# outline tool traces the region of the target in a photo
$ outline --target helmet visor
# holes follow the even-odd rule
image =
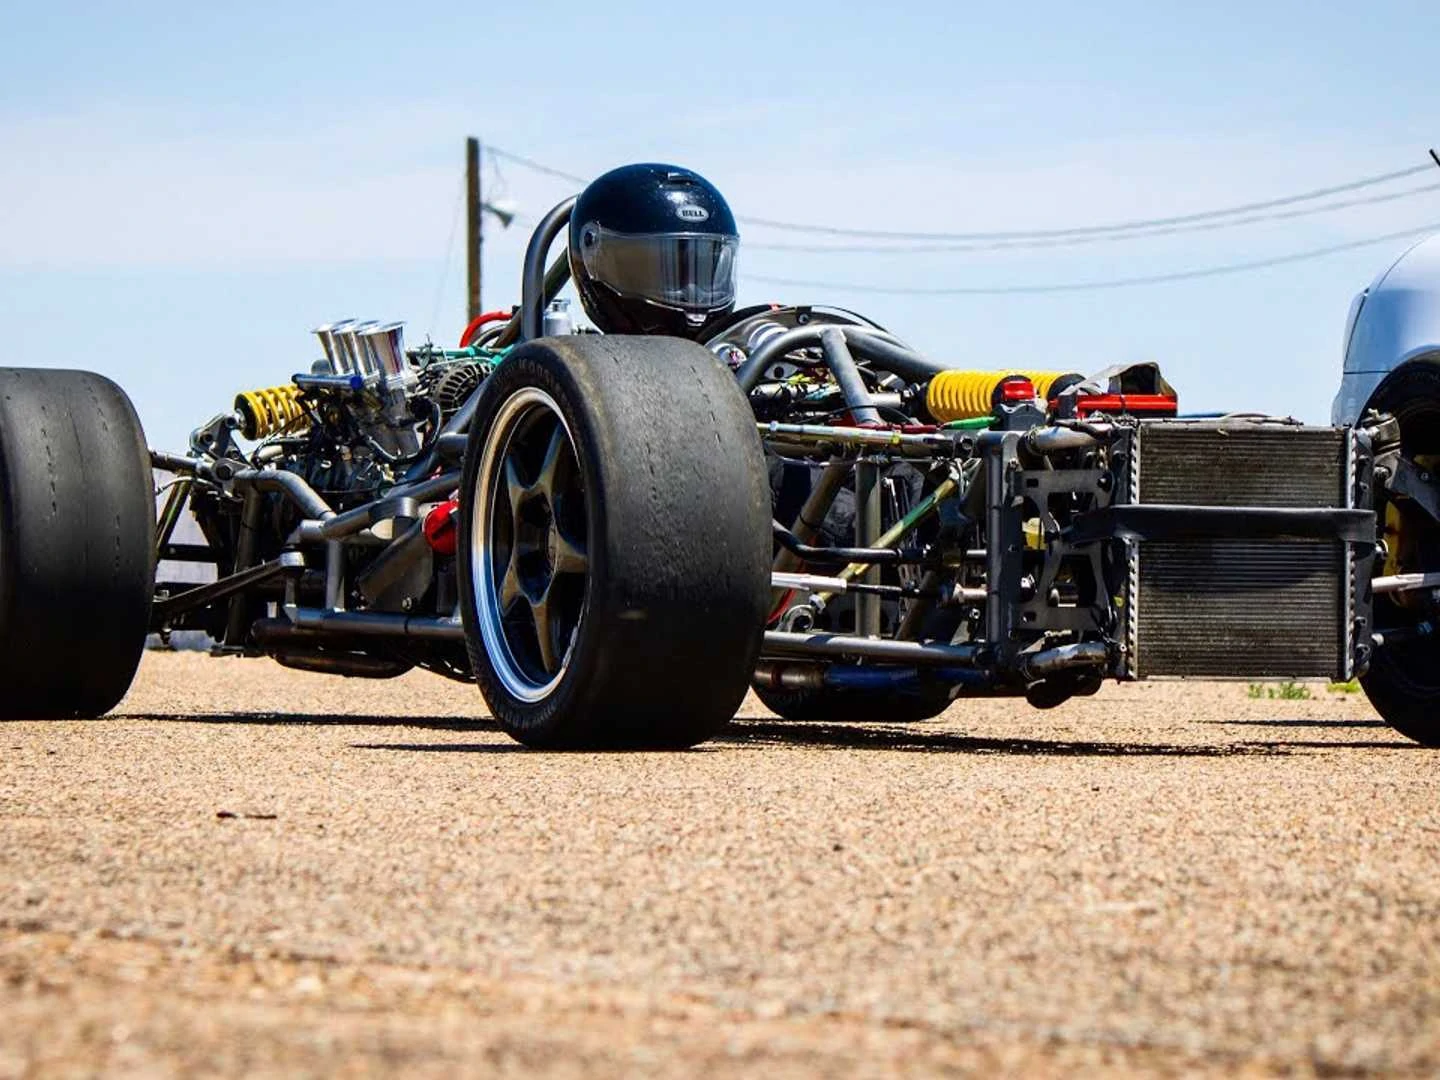
[[[708,311],[732,304],[735,296],[735,260],[739,239],[734,235],[691,233],[631,234],[613,232],[591,222],[582,228],[580,240],[581,258],[590,277],[624,296],[641,298],[663,305],[695,312]]]

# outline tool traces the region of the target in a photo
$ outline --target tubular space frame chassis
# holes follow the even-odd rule
[[[1026,588],[1020,561],[1025,545],[1018,487],[1043,506],[1048,492],[1079,493],[1094,505],[1062,534],[1055,520],[1041,520],[1047,539],[1060,555],[1086,558],[1104,580],[1099,561],[1105,542],[1188,536],[1313,537],[1360,545],[1374,541],[1373,513],[1360,510],[1131,505],[1115,499],[1109,473],[1102,469],[1024,469],[1020,459],[1097,446],[1129,437],[1130,425],[1051,426],[1022,431],[916,434],[856,427],[827,427],[761,423],[761,436],[778,452],[824,460],[838,481],[853,471],[858,493],[855,548],[838,551],[852,560],[836,576],[794,573],[795,555],[782,548],[771,580],[777,589],[802,589],[823,600],[839,592],[856,591],[859,633],[851,635],[774,630],[765,633],[764,660],[853,660],[971,671],[970,682],[1027,682],[1070,668],[1102,669],[1108,674],[1131,674],[1126,634],[1112,612],[1069,607],[1045,610],[1046,581]],[[338,515],[301,478],[291,473],[237,469],[155,454],[157,466],[189,468],[189,477],[212,480],[243,500],[247,517],[265,492],[278,491],[306,515],[278,559],[259,564],[243,542],[230,573],[213,583],[156,599],[154,628],[167,627],[184,613],[230,598],[276,578],[285,584],[284,616],[296,628],[310,634],[462,641],[465,634],[457,613],[439,617],[344,609],[343,545],[392,543],[371,531],[379,521],[418,518],[421,504],[445,498],[459,484],[456,472],[394,489],[381,499]],[[966,600],[984,607],[985,639],[980,643],[954,644],[916,641],[903,625],[894,639],[879,636],[879,595],[873,579],[881,561],[954,565],[966,559],[985,566],[986,587],[967,591]],[[960,515],[975,482],[984,484],[987,551],[906,552],[902,545],[928,517]],[[881,532],[878,495],[882,470],[896,460],[929,461],[943,479],[892,529]],[[316,552],[323,567],[326,603],[320,608],[295,604],[295,581],[310,565],[306,549]],[[1015,643],[1020,629],[1104,638],[1041,648]],[[168,536],[181,507],[174,493],[158,524],[157,555],[172,555]],[[796,533],[825,515],[827,500],[802,510]],[[1408,581],[1379,583],[1382,590],[1426,585]],[[830,500],[841,484],[826,484]]]

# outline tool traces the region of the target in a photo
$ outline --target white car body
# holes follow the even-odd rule
[[[1356,424],[1380,385],[1391,372],[1409,363],[1440,363],[1440,233],[1416,243],[1375,279],[1371,286],[1354,299],[1346,325],[1342,384],[1332,409],[1332,422],[1338,426]]]

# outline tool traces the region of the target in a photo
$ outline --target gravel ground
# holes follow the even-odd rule
[[[1009,701],[959,704],[936,722],[906,726],[786,725],[752,704],[724,738],[685,754],[539,754],[518,749],[486,723],[475,690],[420,673],[379,684],[288,672],[268,662],[150,653],[131,696],[104,722],[0,725],[0,1075],[193,1072],[275,1074],[480,1071],[551,1076],[960,1072],[1436,1072],[1440,1056],[1440,759],[1380,725],[1361,697],[1311,688],[1312,700],[1251,700],[1244,685],[1158,684],[1114,688],[1046,714]]]

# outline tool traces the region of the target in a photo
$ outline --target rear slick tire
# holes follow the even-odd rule
[[[153,594],[155,521],[153,477],[141,426],[129,399],[113,381],[82,371],[0,368],[0,689],[0,720],[97,717],[113,708],[128,691],[143,652]]]
[[[687,748],[716,734],[738,710],[753,672],[768,612],[771,535],[768,479],[753,413],[731,375],[709,351],[684,339],[580,335],[536,340],[512,352],[484,385],[475,415],[461,483],[460,590],[467,645],[480,689],[501,728],[528,747],[553,748]]]

